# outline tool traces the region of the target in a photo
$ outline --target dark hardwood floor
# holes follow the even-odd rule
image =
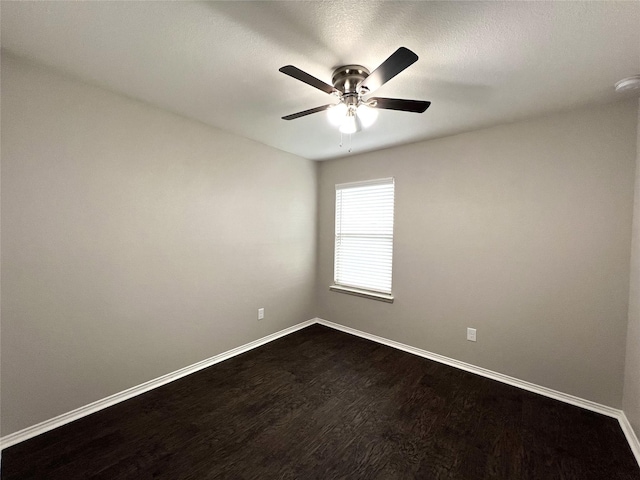
[[[106,479],[198,479],[572,479],[589,480],[640,479],[640,470],[616,420],[315,324],[276,341],[12,447],[2,452],[2,479]]]

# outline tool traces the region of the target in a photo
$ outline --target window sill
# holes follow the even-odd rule
[[[393,303],[394,299],[393,295],[375,292],[337,285],[332,285],[328,288],[332,291],[348,294],[385,302],[388,303]]]

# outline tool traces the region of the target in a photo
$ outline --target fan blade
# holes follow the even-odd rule
[[[329,105],[326,105],[307,110],[299,112],[289,115],[282,117],[282,119],[287,120],[291,120],[322,111],[326,110],[332,106],[334,106],[331,104],[327,104]]]
[[[287,65],[279,69],[279,71],[305,83],[329,94],[331,94],[338,91],[334,87],[301,70],[296,67],[291,65]]]
[[[418,57],[415,53],[404,47],[400,47],[377,68],[360,84],[359,89],[364,87],[368,89],[368,94],[374,91],[418,60]]]
[[[376,103],[375,107],[378,108],[395,110],[413,112],[418,113],[422,113],[430,106],[431,102],[427,101],[409,100],[404,99],[388,98],[375,97],[368,100],[377,102]]]

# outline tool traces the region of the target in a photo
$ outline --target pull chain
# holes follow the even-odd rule
[[[348,134],[349,145],[348,148],[348,153],[351,153],[352,149],[352,134]],[[344,133],[340,132],[340,140],[339,147],[342,148],[344,143],[343,134]]]

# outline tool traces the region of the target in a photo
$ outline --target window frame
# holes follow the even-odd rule
[[[393,250],[395,222],[395,177],[387,177],[376,179],[345,183],[335,185],[334,222],[334,270],[333,283],[330,287],[330,290],[342,293],[393,303],[394,297],[392,292],[393,282]],[[371,238],[377,238],[390,237],[391,244],[388,253],[390,257],[390,267],[388,273],[389,291],[380,291],[368,286],[359,285],[352,285],[344,281],[341,283],[338,278],[339,258],[339,241],[347,236],[361,240],[366,237]],[[339,204],[344,209],[344,200],[339,197],[340,192],[352,188],[366,187],[376,185],[391,185],[392,189],[390,223],[391,221],[391,233],[366,232],[357,234],[341,234],[338,227],[342,228],[343,220],[344,216],[342,211],[339,211]],[[384,217],[386,213],[382,212],[380,216]],[[386,216],[390,216],[387,211]],[[385,221],[389,222],[388,217]],[[384,206],[388,208],[389,204]]]

